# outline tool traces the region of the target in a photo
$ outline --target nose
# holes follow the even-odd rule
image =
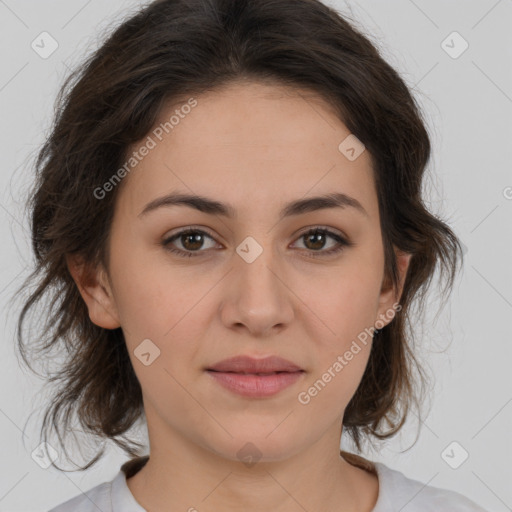
[[[254,260],[250,257],[246,258],[244,252],[237,253],[233,259],[233,268],[225,280],[223,292],[224,298],[221,309],[221,320],[228,328],[241,330],[246,329],[252,336],[263,337],[273,334],[290,324],[294,315],[294,303],[297,299],[293,292],[290,280],[270,248],[265,248]],[[249,252],[255,248],[248,245],[238,249],[250,248]]]

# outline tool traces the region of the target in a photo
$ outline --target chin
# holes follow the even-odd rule
[[[209,444],[209,450],[213,452],[217,455],[229,460],[242,462],[249,467],[258,462],[273,462],[285,460],[291,457],[300,451],[302,447],[300,440],[295,440],[291,432],[283,429],[283,431],[278,434],[274,427],[280,423],[278,422],[270,429],[266,429],[259,431],[254,429],[248,430],[241,430],[239,434],[230,429],[230,432],[233,438],[226,439],[224,435],[221,443]]]

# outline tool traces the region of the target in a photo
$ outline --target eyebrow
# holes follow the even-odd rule
[[[220,202],[207,197],[194,194],[186,194],[176,192],[151,200],[137,216],[142,217],[148,213],[162,207],[168,207],[176,205],[187,206],[195,209],[206,214],[219,215],[229,218],[236,218],[236,210],[232,205]],[[280,212],[280,220],[286,217],[298,215],[323,209],[334,208],[351,208],[367,217],[370,217],[360,202],[354,198],[343,193],[331,193],[326,195],[307,198],[293,201],[285,205]]]

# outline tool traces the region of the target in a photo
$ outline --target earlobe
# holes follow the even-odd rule
[[[404,252],[397,250],[396,252],[397,260],[397,264],[399,275],[399,288],[396,293],[396,302],[399,302],[402,294],[404,284],[407,274],[412,254]]]
[[[379,317],[377,320],[381,328],[391,322],[394,316],[395,310],[394,304],[399,303],[401,298],[404,284],[407,274],[412,254],[395,249],[396,259],[399,277],[399,282],[397,287],[393,286],[390,278],[386,275],[383,281],[379,302]]]
[[[102,268],[91,269],[83,260],[80,256],[74,255],[67,255],[66,258],[68,269],[88,309],[90,319],[94,324],[107,329],[114,329],[120,327],[119,319],[112,291],[105,272]]]

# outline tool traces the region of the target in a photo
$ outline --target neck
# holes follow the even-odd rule
[[[167,443],[166,450],[156,449],[161,446],[158,442],[148,458],[140,458],[125,466],[128,486],[134,497],[142,507],[151,512],[167,510],[185,510],[207,512],[221,510],[228,512],[242,509],[248,512],[267,509],[277,512],[295,512],[301,508],[308,511],[359,511],[370,512],[378,498],[378,481],[371,463],[362,457],[346,452],[339,452],[339,438],[335,445],[323,438],[316,444],[286,460],[270,461],[259,461],[252,466],[225,458],[204,449],[184,438],[180,438],[176,443]]]

